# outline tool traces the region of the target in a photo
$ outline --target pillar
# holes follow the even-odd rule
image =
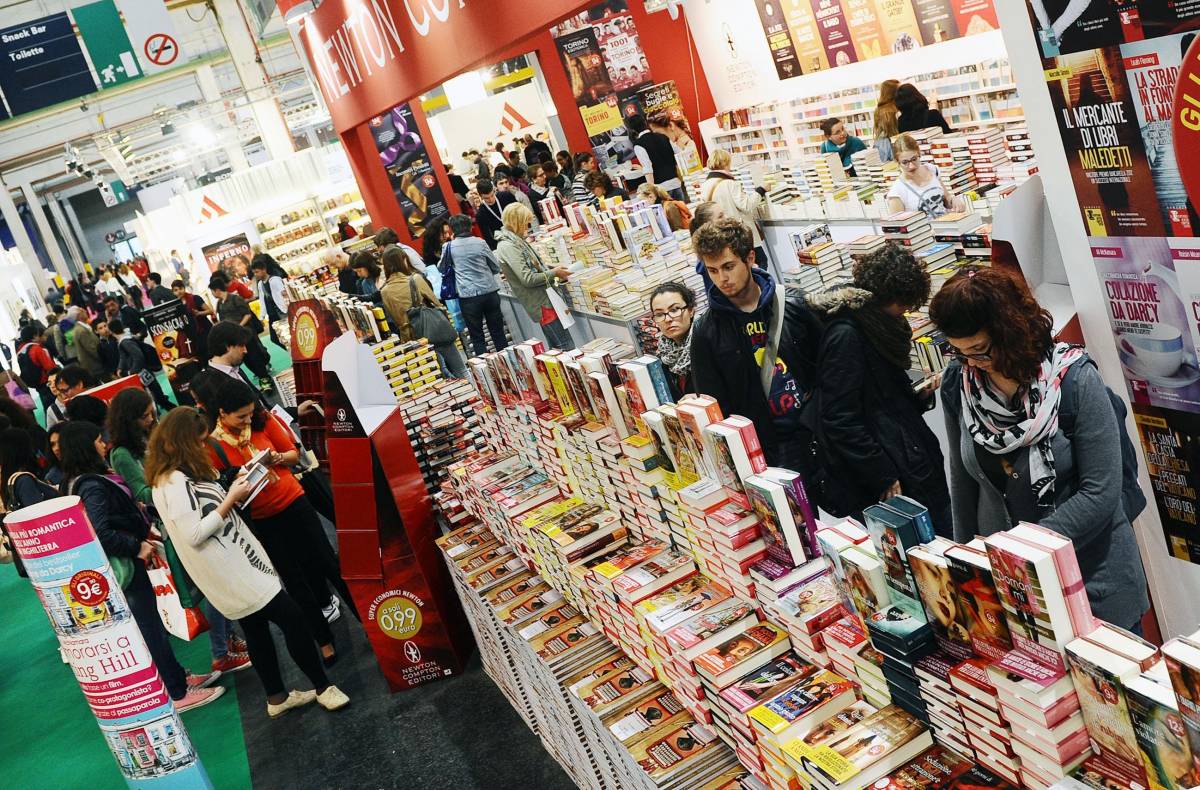
[[[69,199],[60,202],[66,217],[70,224],[80,248],[85,262],[90,261],[95,257],[89,245],[86,234],[84,232],[71,202]]]
[[[223,98],[211,66],[206,63],[195,70],[196,79],[203,98],[208,104],[223,103]],[[246,170],[250,168],[246,155],[237,138],[236,131],[232,136],[232,141],[226,130],[218,130],[222,143],[222,148],[234,172]],[[229,112],[222,113],[229,121],[230,127],[236,130],[236,122]]]
[[[26,231],[8,186],[0,180],[0,212],[12,233],[18,249],[33,279],[37,292],[35,296],[38,304],[42,304],[44,295],[49,286],[49,278],[40,263],[31,239]]]
[[[51,195],[47,200],[47,205],[61,237],[65,242],[73,263],[76,274],[84,272],[83,266],[85,258],[75,238],[72,228],[65,218],[57,195]]]
[[[48,219],[42,207],[39,196],[30,183],[26,182],[21,184],[20,188],[24,194],[26,201],[56,272],[65,284],[71,277],[66,261],[58,244]]]
[[[236,0],[214,0],[213,7],[224,39],[243,88],[251,96],[269,87],[269,81],[264,68],[258,60],[259,54],[256,42],[246,23],[244,13]],[[295,152],[291,136],[278,103],[273,97],[250,102],[250,108],[255,118],[263,143],[272,159],[283,159]]]

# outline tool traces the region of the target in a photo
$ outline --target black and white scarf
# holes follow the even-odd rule
[[[1024,447],[1029,449],[1030,481],[1040,512],[1049,512],[1054,506],[1055,471],[1052,441],[1057,432],[1062,380],[1070,366],[1084,356],[1083,348],[1058,342],[1048,358],[1042,363],[1035,381],[1020,388],[1013,403],[994,385],[984,370],[964,364],[961,369],[963,379],[961,397],[963,417],[969,434],[975,443],[994,455],[1004,455]]]
[[[682,343],[677,343],[664,334],[660,334],[658,342],[658,355],[663,365],[674,374],[684,376],[689,375],[691,366],[690,347],[692,331],[695,325],[694,320],[687,336]]]

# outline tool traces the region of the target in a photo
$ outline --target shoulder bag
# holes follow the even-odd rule
[[[439,297],[444,301],[460,298],[457,289],[456,273],[451,251],[452,240],[445,243],[443,256],[444,262],[438,268],[442,275],[441,287]]]
[[[414,279],[417,275],[410,275],[408,282],[411,299],[411,306],[408,311],[409,323],[414,337],[424,337],[435,346],[453,343],[458,337],[451,322],[440,309],[426,304],[424,298],[419,292]]]

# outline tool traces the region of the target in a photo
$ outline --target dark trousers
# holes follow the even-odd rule
[[[50,408],[55,400],[55,396],[48,383],[43,383],[36,386],[35,388],[42,403],[43,407],[45,413],[49,413]]]
[[[319,556],[319,547],[314,547],[307,528],[298,521],[296,501],[277,514],[269,517],[254,517],[252,529],[263,545],[289,595],[299,607],[308,625],[309,631],[320,645],[333,644],[333,635],[321,609],[329,599],[325,586],[324,568]],[[302,495],[297,502],[308,502]]]
[[[568,329],[564,328],[561,323],[560,319],[556,318],[550,322],[540,325],[546,336],[547,343],[552,348],[564,351],[569,351],[575,348],[573,341]]]
[[[504,318],[501,309],[501,304],[498,292],[494,291],[480,296],[460,297],[459,302],[463,317],[467,325],[474,355],[478,356],[487,352],[487,345],[483,330],[483,325],[486,318],[488,330],[498,352],[507,346]]]
[[[258,611],[239,619],[245,638],[252,665],[262,684],[267,696],[283,693],[285,689],[280,670],[277,653],[269,624],[274,623],[283,634],[289,655],[318,690],[323,690],[329,683],[303,613],[297,603],[284,591],[280,591],[268,604]]]
[[[124,592],[128,604],[158,671],[171,698],[177,701],[187,695],[186,672],[173,653],[168,634],[158,612],[154,591],[143,562],[137,558],[133,559],[134,573]]]
[[[146,388],[153,398],[160,411],[168,411],[176,406],[167,396],[163,390],[156,374],[154,378]]]
[[[247,350],[244,361],[245,365],[260,379],[269,376],[270,370],[270,360],[269,353],[259,337],[255,335],[247,346]]]

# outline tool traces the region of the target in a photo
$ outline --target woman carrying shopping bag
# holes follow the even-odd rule
[[[433,345],[445,370],[452,378],[466,378],[466,365],[456,345],[458,336],[442,304],[434,293],[431,286],[400,246],[394,245],[385,250],[383,256],[384,272],[387,278],[382,289],[384,308],[401,340],[408,341],[424,337]]]
[[[514,203],[505,208],[502,215],[502,229],[496,234],[497,242],[496,253],[502,273],[508,281],[513,293],[532,320],[541,326],[550,347],[565,351],[575,349],[569,330],[564,327],[560,310],[566,305],[566,297],[557,289],[571,274],[565,266],[549,270],[526,239],[534,219],[532,212],[522,204]]]

